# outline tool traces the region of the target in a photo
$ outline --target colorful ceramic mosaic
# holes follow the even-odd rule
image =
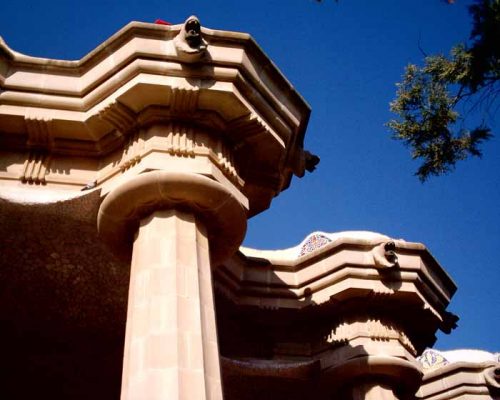
[[[449,362],[443,356],[443,355],[436,351],[431,349],[428,349],[423,352],[423,354],[416,359],[421,363],[424,369],[435,368],[447,365]]]
[[[299,253],[299,257],[306,255],[322,247],[331,242],[331,239],[330,239],[324,235],[317,233],[311,234],[303,244]]]

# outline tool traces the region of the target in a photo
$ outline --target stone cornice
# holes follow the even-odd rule
[[[238,302],[246,303],[244,298],[266,296],[260,300],[262,305],[302,308],[308,305],[305,299],[315,294],[325,302],[337,291],[331,288],[338,284],[345,287],[344,281],[349,280],[361,282],[367,280],[372,283],[366,287],[366,292],[390,293],[396,296],[410,290],[415,290],[420,298],[429,300],[433,307],[445,308],[456,290],[456,285],[422,244],[395,240],[395,250],[398,256],[398,269],[382,271],[377,267],[372,254],[379,243],[356,239],[341,238],[310,254],[293,259],[280,259],[248,257],[241,252],[231,259],[218,273],[222,274],[220,278],[222,286],[235,293],[240,293]],[[399,281],[400,288],[391,287],[385,280],[394,283]],[[345,289],[353,289],[347,285]],[[378,286],[375,281],[379,281]]]
[[[427,372],[423,376],[422,384],[417,394],[417,399],[436,400],[451,400],[455,399],[468,398],[467,396],[485,396],[479,398],[488,398],[493,392],[500,395],[500,374],[494,372],[500,371],[500,363],[490,362],[455,362]]]
[[[414,357],[434,342],[437,328],[449,333],[458,318],[445,310],[457,287],[422,244],[392,239],[379,235],[372,240],[349,237],[341,237],[302,257],[292,257],[287,250],[277,251],[274,258],[271,252],[261,252],[263,257],[258,258],[259,252],[246,249],[224,262],[222,266],[214,271],[215,285],[221,294],[236,308],[259,309],[268,314],[271,322],[273,312],[282,312],[314,319],[319,318],[318,323],[330,331],[332,343],[339,343],[383,335],[385,341],[396,341]],[[380,248],[387,247],[387,243],[391,244],[390,256],[395,260],[395,264],[380,265]],[[364,319],[367,313],[376,321],[387,321],[370,323]],[[336,330],[341,328],[342,324],[348,324],[348,331]],[[343,336],[347,331],[351,337]],[[360,329],[356,324],[362,321]],[[245,256],[244,251],[253,256]]]
[[[154,125],[182,124],[187,129],[203,130],[226,150],[210,149],[209,157],[220,172],[215,172],[236,185],[249,200],[251,216],[267,208],[272,198],[288,187],[293,175],[303,176],[310,154],[303,149],[303,137],[311,109],[248,34],[202,29],[204,49],[195,60],[183,55],[176,40],[183,25],[169,26],[132,22],[78,61],[53,60],[28,56],[15,52],[0,40],[0,144],[3,151],[10,153],[0,174],[0,179],[12,182],[16,180],[52,185],[66,185],[70,190],[94,181],[99,186],[110,177],[114,178],[145,158],[138,153],[137,138],[141,136],[140,131]],[[79,157],[78,164],[85,173],[61,173],[75,158]],[[37,166],[34,170],[22,166],[28,160],[36,159]],[[39,152],[48,154],[47,161],[40,161]],[[147,165],[136,169],[137,173],[152,168]],[[117,158],[123,158],[119,168],[114,168]],[[156,163],[154,169],[162,169],[162,163]],[[198,169],[204,175],[212,174]],[[195,169],[201,164],[192,163]]]
[[[297,127],[298,139],[301,145],[310,109],[293,87],[282,75],[248,34],[201,29],[208,43],[209,59],[203,60],[203,64],[212,68],[198,68],[195,72],[180,62],[171,40],[180,32],[181,25],[167,26],[136,22],[131,22],[79,61],[54,60],[27,56],[11,50],[4,42],[0,42],[0,82],[3,92],[0,96],[0,104],[19,104],[45,108],[50,107],[74,111],[87,112],[98,103],[103,96],[139,74],[155,74],[233,82],[244,91],[251,91],[260,95],[265,102],[282,105],[273,107],[273,112],[277,113],[286,122],[301,122]],[[225,50],[229,45],[232,51],[230,58]]]

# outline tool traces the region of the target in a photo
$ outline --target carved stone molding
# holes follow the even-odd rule
[[[249,114],[242,117],[236,119],[228,123],[227,130],[231,132],[232,136],[236,137],[241,140],[241,145],[244,145],[245,143],[256,139],[257,136],[262,135],[269,131],[261,118],[254,114]]]
[[[119,175],[125,173],[134,168],[132,175],[150,170],[162,169],[164,165],[168,165],[170,158],[177,158],[182,159],[184,169],[207,175],[211,175],[209,164],[219,170],[219,174],[238,190],[242,190],[245,183],[240,175],[238,166],[230,146],[226,144],[224,137],[220,135],[218,131],[205,129],[181,120],[156,120],[142,128],[137,127],[128,133],[126,141],[123,145],[123,149],[112,154],[107,162],[107,167],[98,179],[98,184],[102,184]],[[211,163],[206,163],[203,159],[208,159]],[[199,170],[202,166],[206,170]]]
[[[150,145],[144,145],[144,153],[155,151],[165,152],[172,156],[185,157],[205,156],[209,158],[224,174],[228,179],[239,187],[243,186],[244,183],[239,174],[237,165],[232,152],[221,136],[215,134],[199,128],[192,124],[188,124],[181,122],[173,121],[159,125],[152,126],[142,133],[145,143],[156,137],[164,138],[160,141],[154,139],[154,144]]]
[[[174,87],[171,93],[171,103],[170,107],[174,112],[183,113],[192,113],[198,108],[199,89],[194,87],[190,88],[186,88]]]
[[[99,113],[99,117],[107,122],[113,126],[116,130],[122,134],[125,134],[133,128],[136,122],[136,116],[134,112],[129,108],[120,102],[119,101],[115,101],[108,105],[102,110]]]
[[[43,150],[38,150],[32,149],[28,154],[23,166],[22,173],[19,178],[23,183],[38,184],[43,184],[46,182],[45,178],[49,169],[51,160],[51,155]]]
[[[28,147],[33,147],[47,149],[51,148],[53,144],[53,140],[50,134],[50,126],[51,120],[44,118],[40,118],[32,116],[25,116],[25,124],[28,137],[27,143]]]
[[[191,126],[187,126],[183,124],[171,123],[167,126],[167,133],[165,143],[166,150],[169,154],[188,157],[196,155],[196,151],[197,144],[200,140],[200,134],[197,135],[196,129]]]
[[[328,337],[328,342],[333,344],[337,343],[341,343],[352,340],[356,338],[367,338],[374,341],[382,341],[397,340],[414,356],[416,356],[417,352],[411,341],[405,333],[395,324],[389,321],[383,321],[379,319],[369,319],[365,321],[343,322],[333,329]]]
[[[141,130],[138,130],[130,135],[127,143],[124,148],[121,160],[119,164],[119,168],[122,172],[137,164],[141,160],[144,149],[144,142]]]

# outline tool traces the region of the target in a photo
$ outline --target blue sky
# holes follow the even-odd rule
[[[282,248],[295,246],[311,231],[371,230],[411,241],[423,242],[460,287],[448,309],[460,316],[459,327],[450,335],[438,335],[437,349],[478,348],[499,352],[500,310],[500,257],[500,164],[498,135],[483,147],[484,157],[459,164],[455,172],[422,184],[413,175],[418,165],[410,159],[409,149],[391,139],[385,124],[391,117],[388,104],[395,97],[395,86],[408,62],[420,63],[422,59],[421,49],[427,53],[446,53],[457,42],[467,40],[470,30],[470,20],[466,7],[469,2],[458,0],[453,6],[439,0],[386,0],[372,1],[350,0],[324,0],[323,5],[311,0],[260,0],[93,1],[7,1],[2,6],[0,17],[0,34],[13,50],[35,56],[64,59],[79,59],[130,21],[152,22],[158,18],[181,24],[190,14],[197,14],[204,27],[249,32],[311,106],[312,112],[304,146],[322,158],[317,170],[301,179],[294,179],[290,188],[275,199],[271,208],[250,221],[245,245],[258,248]],[[496,131],[500,128],[498,115],[491,123]]]

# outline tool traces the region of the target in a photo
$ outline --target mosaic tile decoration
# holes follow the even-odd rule
[[[421,363],[424,369],[436,368],[444,366],[449,364],[448,360],[441,354],[437,351],[430,349],[428,349],[423,352],[423,354],[416,359]]]
[[[300,250],[299,257],[306,255],[322,247],[331,242],[331,239],[322,234],[316,233],[311,234],[303,244]]]

